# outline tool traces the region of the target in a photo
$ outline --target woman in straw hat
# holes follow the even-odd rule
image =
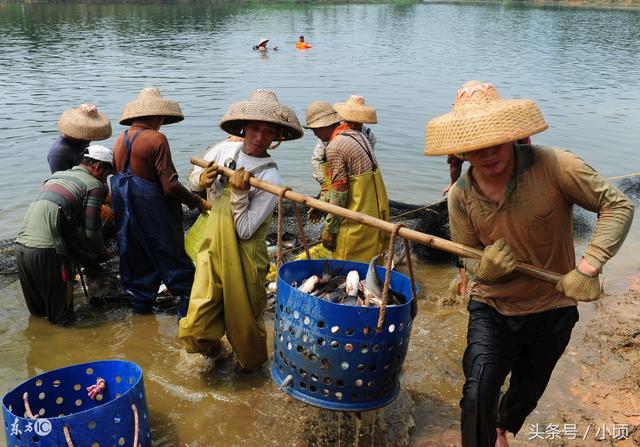
[[[163,98],[157,88],[146,88],[141,91],[137,98],[125,105],[119,123],[131,127],[119,136],[114,146],[114,155],[116,174],[111,180],[113,203],[119,240],[121,284],[137,313],[151,312],[161,280],[178,302],[178,315],[186,313],[194,272],[194,268],[184,249],[182,204],[203,210],[209,207],[208,202],[186,188],[179,182],[167,139],[159,130],[161,126],[182,121],[184,117],[177,102]]]
[[[449,193],[449,212],[452,240],[484,251],[480,260],[465,260],[465,267],[471,278],[469,310],[468,343],[463,360],[465,381],[461,403],[463,445],[469,447],[508,446],[506,432],[517,433],[543,393],[555,365],[569,341],[573,326],[578,319],[577,301],[597,300],[602,292],[598,276],[607,260],[617,252],[626,235],[632,220],[633,206],[625,196],[579,158],[567,151],[517,143],[521,139],[545,130],[548,126],[535,103],[529,99],[507,100],[500,97],[492,84],[482,83],[459,89],[452,111],[430,121],[427,126],[425,155],[446,155],[462,152],[472,166],[452,187]],[[599,214],[596,230],[576,266],[572,236],[572,207],[575,203]],[[515,272],[516,259],[564,275],[556,285]],[[500,388],[509,371],[511,375],[509,388],[499,402]]]
[[[244,138],[244,143],[239,147],[220,145],[211,162],[201,175],[209,179],[208,184],[214,191],[213,211],[207,220],[206,237],[197,254],[196,273],[187,316],[179,321],[179,336],[187,352],[204,354],[216,357],[223,352],[222,337],[226,335],[235,353],[238,367],[248,371],[254,371],[267,360],[266,333],[262,318],[266,303],[265,279],[270,265],[265,241],[277,197],[249,186],[250,176],[274,184],[280,184],[280,177],[276,166],[267,152],[273,141],[283,141],[301,138],[303,131],[294,112],[280,103],[273,92],[261,89],[254,92],[249,100],[232,103],[220,122],[220,127],[229,134]],[[228,182],[226,177],[217,175],[217,166],[223,164],[233,169],[238,168]]]
[[[104,140],[109,138],[112,133],[111,125],[107,116],[99,112],[94,104],[86,103],[77,108],[69,109],[63,112],[58,122],[58,127],[61,133],[49,150],[47,160],[52,174],[58,171],[63,171],[78,165],[91,141]]]
[[[309,105],[307,112],[307,128],[311,128],[316,136],[327,144],[327,165],[325,165],[323,187],[321,198],[331,203],[384,220],[389,219],[389,208],[385,185],[369,140],[360,132],[352,129],[347,122],[335,122],[336,118],[346,118],[324,102],[314,102]],[[373,228],[329,214],[325,218],[325,224],[321,236],[324,247],[332,251],[335,259],[353,260],[366,262],[383,250],[387,240],[385,233]],[[361,104],[343,110],[351,122],[364,123],[377,122],[374,110]],[[359,114],[349,113],[357,109]]]

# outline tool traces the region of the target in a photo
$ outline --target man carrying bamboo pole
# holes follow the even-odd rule
[[[452,238],[456,242],[483,250],[480,260],[465,260],[465,267],[471,276],[467,346],[463,359],[465,382],[463,389],[461,426],[463,447],[508,447],[506,432],[517,433],[543,393],[554,367],[569,341],[574,324],[578,320],[577,301],[593,301],[601,296],[599,276],[603,266],[619,249],[631,225],[634,207],[628,199],[582,160],[569,152],[516,142],[546,129],[547,125],[535,103],[530,100],[503,100],[491,83],[480,83],[459,90],[452,111],[430,121],[427,126],[425,155],[447,155],[461,152],[472,166],[452,187],[449,193],[449,215]],[[575,203],[598,214],[596,230],[576,265],[572,233],[572,208]],[[560,281],[555,285],[514,272],[516,260],[562,274]],[[500,389],[509,371],[511,375],[509,388],[499,401]]]
[[[389,209],[386,188],[371,144],[364,134],[351,128],[349,123],[377,123],[376,110],[365,105],[361,97],[352,96],[348,102],[336,104],[342,109],[340,116],[327,102],[319,101],[310,104],[307,111],[307,128],[311,129],[318,138],[327,143],[327,167],[325,171],[324,192],[321,197],[324,201],[383,220],[389,220]],[[332,251],[334,259],[339,259],[369,262],[372,257],[384,250],[387,238],[384,232],[357,222],[343,219],[333,214],[327,214],[321,238],[325,248]]]
[[[247,371],[256,371],[267,359],[266,332],[262,317],[266,306],[265,280],[269,267],[269,259],[265,240],[278,197],[265,191],[250,187],[251,177],[275,185],[280,183],[279,171],[267,151],[276,147],[282,141],[302,138],[303,131],[294,112],[280,103],[272,91],[260,89],[255,91],[249,100],[232,103],[220,122],[220,127],[229,134],[244,138],[240,145],[222,144],[210,156],[210,162],[201,174],[201,185],[212,189],[213,207],[206,224],[205,236],[196,254],[196,271],[187,314],[179,323],[179,337],[187,352],[217,357],[225,351],[221,338],[226,335],[235,353],[238,368]],[[220,165],[234,170],[238,166],[227,183],[227,177],[218,175]]]

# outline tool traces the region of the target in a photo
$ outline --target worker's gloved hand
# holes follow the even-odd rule
[[[310,223],[317,223],[324,217],[326,213],[317,209],[313,208],[309,208],[307,212],[307,218]],[[319,195],[318,200],[323,202],[328,203],[330,194],[328,190],[322,189]]]
[[[211,210],[211,203],[206,200],[202,198],[200,198],[200,200],[198,204],[197,203],[197,208],[198,208],[200,212],[205,212],[203,211]]]
[[[556,285],[556,290],[568,297],[580,301],[588,302],[597,300],[601,297],[602,291],[598,275],[592,276],[585,274],[577,268],[564,275]]]
[[[484,250],[478,266],[475,271],[475,278],[483,282],[490,282],[495,281],[502,277],[512,273],[515,268],[516,262],[516,258],[509,245],[502,239],[498,239],[494,244],[487,246]]]
[[[317,209],[313,208],[309,208],[307,212],[307,218],[310,223],[317,223],[324,217],[325,213]]]
[[[336,247],[336,240],[337,234],[335,233],[330,232],[326,226],[323,229],[321,236],[322,245],[327,249],[331,251],[334,251]]]
[[[206,189],[211,187],[217,177],[219,166],[212,161],[210,161],[207,166],[202,172],[199,178],[198,184],[200,188]]]
[[[241,167],[233,173],[229,179],[230,184],[234,189],[245,190],[250,189],[250,180],[251,176],[252,176],[250,172],[244,170],[244,167]]]

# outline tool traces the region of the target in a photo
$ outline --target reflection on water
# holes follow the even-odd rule
[[[258,87],[270,87],[303,118],[306,105],[314,99],[341,100],[357,92],[378,109],[378,154],[392,199],[416,202],[435,202],[449,175],[443,159],[423,157],[425,121],[449,110],[457,87],[470,78],[494,81],[504,96],[527,96],[537,99],[551,127],[533,141],[571,148],[608,176],[626,174],[634,167],[637,123],[640,117],[640,14],[634,11],[538,8],[518,4],[469,6],[428,4],[390,5],[303,5],[251,6],[199,4],[189,5],[29,5],[1,4],[0,11],[0,129],[4,142],[0,149],[2,172],[0,179],[0,239],[14,236],[26,207],[47,172],[46,153],[56,134],[56,122],[62,110],[92,100],[113,119],[115,135],[106,143],[111,145],[123,128],[115,123],[123,106],[144,86],[157,85],[167,97],[179,100],[186,117],[185,121],[165,128],[180,172],[186,172],[188,158],[224,136],[217,124],[226,106]],[[307,193],[315,191],[308,162],[315,140],[310,132],[301,140],[284,144],[274,153],[286,183]],[[250,48],[264,34],[282,50],[261,56]],[[307,52],[294,51],[297,34],[303,34],[315,47]]]
[[[0,4],[0,167],[0,239],[14,237],[25,210],[47,173],[46,154],[57,133],[56,122],[62,110],[92,100],[113,120],[114,136],[106,142],[110,146],[123,128],[115,123],[123,106],[145,86],[154,85],[182,105],[186,121],[165,128],[179,172],[186,173],[188,158],[224,136],[217,124],[226,106],[258,87],[270,87],[303,118],[307,103],[320,98],[335,102],[357,92],[378,109],[377,151],[391,198],[416,203],[436,201],[449,176],[444,159],[423,157],[425,121],[449,110],[457,87],[468,79],[492,80],[505,97],[532,97],[538,101],[551,129],[533,138],[535,142],[571,148],[608,177],[637,171],[637,132],[640,115],[640,14],[634,11],[540,8],[519,4],[477,5],[404,4],[400,5],[164,5],[36,5]],[[301,440],[302,421],[313,411],[273,387],[267,369],[254,376],[238,376],[224,363],[204,373],[208,365],[185,365],[176,336],[175,315],[131,316],[127,309],[95,309],[81,302],[81,323],[70,329],[53,328],[40,319],[29,318],[17,283],[3,290],[3,314],[0,318],[0,393],[37,373],[70,364],[106,358],[126,358],[143,366],[155,445],[270,445]],[[424,427],[451,427],[455,434],[462,377],[460,359],[465,342],[466,318],[463,306],[439,307],[427,298],[415,323],[402,378]],[[315,140],[309,132],[302,140],[283,144],[274,154],[285,183],[306,193],[316,193],[308,162]],[[621,253],[607,268],[609,291],[627,288],[626,276],[638,273],[640,242],[637,223]],[[418,266],[423,295],[444,293],[454,272],[450,267]],[[250,49],[263,34],[282,50],[260,55]],[[300,33],[315,47],[303,53],[293,48]]]

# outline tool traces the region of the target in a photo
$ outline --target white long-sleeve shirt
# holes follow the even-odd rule
[[[277,203],[278,197],[272,194],[252,187],[247,191],[238,191],[231,189],[231,205],[235,228],[239,238],[243,240],[249,239],[257,230],[271,213]],[[242,151],[243,143],[226,140],[209,148],[203,158],[208,161],[213,161],[218,164],[227,166],[234,157],[239,148],[240,150],[236,163],[237,168],[244,167],[247,172],[267,163],[274,162],[270,156],[261,158],[249,156]],[[258,179],[276,185],[281,185],[281,178],[276,167],[271,167],[254,175]],[[222,194],[224,187],[223,180],[226,184],[226,177],[220,175],[214,182],[211,188],[207,189],[207,198],[211,203]],[[197,167],[189,174],[189,183],[192,190],[197,191],[203,190],[198,184],[199,178],[204,168]]]

